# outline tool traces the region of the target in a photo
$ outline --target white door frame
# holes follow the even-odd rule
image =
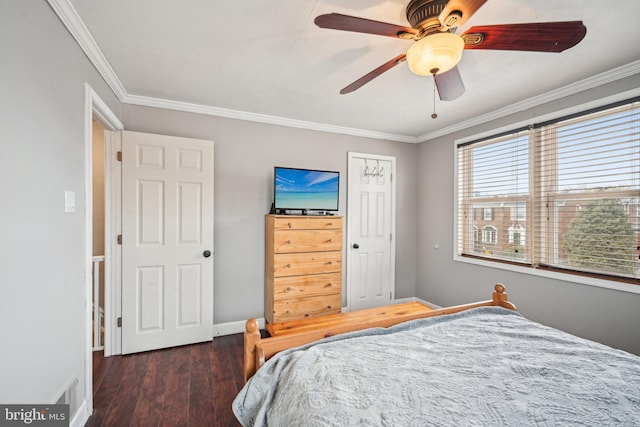
[[[118,319],[121,315],[121,283],[122,279],[121,272],[122,257],[121,256],[122,246],[118,244],[117,237],[121,232],[121,162],[117,160],[118,154],[121,150],[122,138],[121,129],[105,131],[105,174],[104,178],[105,186],[105,291],[105,330],[104,357],[121,354],[121,330],[118,326]]]
[[[92,121],[94,117],[108,130],[122,130],[124,126],[107,105],[97,94],[89,84],[85,83],[84,134],[84,166],[85,194],[84,202],[85,244],[84,252],[85,310],[85,361],[84,384],[84,401],[79,405],[80,409],[73,420],[73,424],[83,425],[93,411],[92,351],[93,347],[92,336],[92,302],[93,284],[92,273],[93,265],[92,261],[93,251],[93,195],[92,160],[93,150]],[[105,353],[107,349],[107,344],[111,342],[107,337],[108,325],[105,325]],[[108,247],[111,243],[110,235],[105,235],[105,246]],[[109,298],[105,291],[105,313],[108,307],[106,305]],[[110,275],[107,268],[105,268],[105,282]],[[85,413],[80,413],[81,409]]]
[[[391,251],[390,255],[391,259],[390,272],[392,299],[395,299],[395,254],[396,250],[395,246],[396,236],[396,157],[392,156],[381,155],[352,152],[348,152],[347,173],[347,234],[346,261],[347,295],[347,310],[351,311],[352,304],[351,299],[350,285],[348,282],[351,259],[349,255],[353,244],[353,240],[351,231],[359,228],[354,224],[357,219],[353,214],[353,203],[350,198],[353,193],[351,186],[352,180],[359,175],[360,171],[356,171],[352,170],[351,165],[353,158],[364,158],[391,162],[391,225],[390,229],[392,238]]]

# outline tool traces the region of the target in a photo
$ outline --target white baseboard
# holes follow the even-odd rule
[[[428,301],[417,298],[414,300],[420,302],[429,307],[433,309],[438,309],[442,308],[441,306],[434,304]]]
[[[82,427],[86,424],[89,419],[91,415],[88,411],[87,401],[83,400],[81,404],[79,405],[78,409],[70,421],[69,426],[72,427]]]
[[[213,328],[213,337],[242,333],[245,331],[246,320],[241,321],[229,322],[226,323],[215,324]],[[265,318],[257,318],[261,329],[264,329],[265,325]]]
[[[433,309],[438,309],[442,308],[442,307],[419,298],[413,297],[409,297],[411,298],[406,298],[393,300],[392,304],[397,304],[409,302],[419,302]]]
[[[391,301],[390,305],[401,304],[401,303],[416,302],[416,301],[421,302],[420,300],[414,297],[411,297],[407,298],[395,299]]]

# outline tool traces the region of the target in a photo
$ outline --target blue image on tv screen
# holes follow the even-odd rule
[[[333,211],[338,210],[339,180],[339,172],[276,167],[274,173],[274,205],[276,209],[309,210],[322,210]]]

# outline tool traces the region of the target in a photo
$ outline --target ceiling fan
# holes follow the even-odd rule
[[[574,21],[475,26],[470,28],[461,35],[454,34],[455,29],[466,22],[487,0],[410,0],[406,10],[406,15],[411,27],[392,24],[336,13],[320,15],[314,21],[317,26],[324,28],[372,34],[415,41],[407,52],[399,55],[370,72],[341,90],[339,94],[346,94],[356,90],[401,62],[407,61],[411,71],[419,75],[432,75],[441,100],[447,101],[457,99],[465,90],[457,65],[461,58],[463,49],[481,49],[549,52],[561,52],[578,44],[586,35],[586,28],[581,21]]]

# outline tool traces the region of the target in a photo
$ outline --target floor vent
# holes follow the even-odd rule
[[[78,379],[74,379],[67,388],[58,399],[55,403],[58,404],[69,404],[69,415],[72,416],[74,415],[78,407],[77,391]]]

